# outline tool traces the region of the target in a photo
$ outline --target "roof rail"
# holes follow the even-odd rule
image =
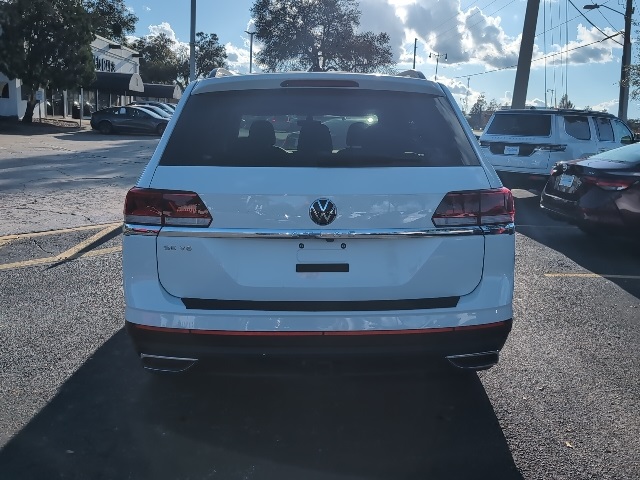
[[[426,77],[421,71],[410,69],[396,74],[398,76],[422,79],[426,80]]]
[[[225,68],[215,68],[209,73],[208,78],[218,78],[238,75],[238,74],[228,70]]]

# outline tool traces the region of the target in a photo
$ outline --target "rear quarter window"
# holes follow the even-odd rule
[[[487,130],[486,134],[501,135],[544,137],[549,137],[551,134],[551,122],[552,116],[545,114],[517,114],[501,113],[495,115]]]
[[[606,118],[596,117],[594,119],[596,124],[598,135],[598,139],[601,141],[609,141],[614,142],[614,136],[613,129],[611,124],[610,119]]]
[[[591,134],[588,117],[584,116],[566,116],[562,118],[564,118],[565,130],[568,135],[574,138],[581,140],[591,140]]]
[[[338,88],[283,88],[275,90],[251,90],[204,93],[191,96],[186,103],[169,139],[160,161],[161,165],[185,165],[289,167],[322,167],[451,166],[479,165],[478,158],[459,120],[445,98],[419,93],[362,90]]]

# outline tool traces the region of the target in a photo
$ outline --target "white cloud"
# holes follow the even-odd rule
[[[189,49],[189,43],[179,41],[174,31],[168,22],[163,22],[157,25],[151,25],[148,27],[150,34],[149,32],[148,36],[156,36],[161,34],[165,34],[169,39],[173,41],[174,45],[173,50],[177,52],[184,53],[184,49]]]
[[[606,111],[611,113],[615,113],[617,114],[619,102],[617,98],[613,100],[605,101],[595,105],[591,105],[591,109],[595,111]]]
[[[228,42],[225,46],[226,52],[228,57],[227,62],[229,69],[241,73],[249,73],[249,60],[250,58],[248,44],[246,48],[236,46]],[[253,72],[259,71],[255,63],[255,55],[257,51],[254,44],[254,59]]]

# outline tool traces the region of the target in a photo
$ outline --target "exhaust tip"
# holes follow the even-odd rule
[[[155,372],[170,373],[181,373],[190,369],[199,359],[152,355],[141,353],[140,358],[144,369]]]
[[[446,359],[455,367],[466,370],[483,370],[488,369],[497,364],[499,360],[499,351],[488,351],[490,352],[473,353],[469,354],[453,355],[447,356]]]

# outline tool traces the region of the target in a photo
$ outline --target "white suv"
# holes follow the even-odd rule
[[[283,359],[332,361],[363,359],[385,363],[401,358],[404,366],[423,367],[439,357],[463,368],[480,369],[494,365],[511,328],[514,273],[514,207],[512,195],[482,158],[476,140],[448,89],[423,78],[337,73],[294,73],[233,75],[217,70],[209,78],[189,84],[173,118],[136,186],[127,193],[124,213],[123,268],[126,326],[145,368],[162,371],[182,371],[197,363],[231,367],[246,359],[255,361],[252,368]],[[276,132],[270,119],[285,116],[294,121],[293,132]],[[282,148],[289,135],[297,135],[294,147]]]
[[[513,173],[539,177],[546,180],[556,162],[583,158],[633,142],[633,134],[626,124],[611,114],[580,110],[530,109],[514,110],[495,111],[479,140],[484,158],[492,164],[498,173]]]

